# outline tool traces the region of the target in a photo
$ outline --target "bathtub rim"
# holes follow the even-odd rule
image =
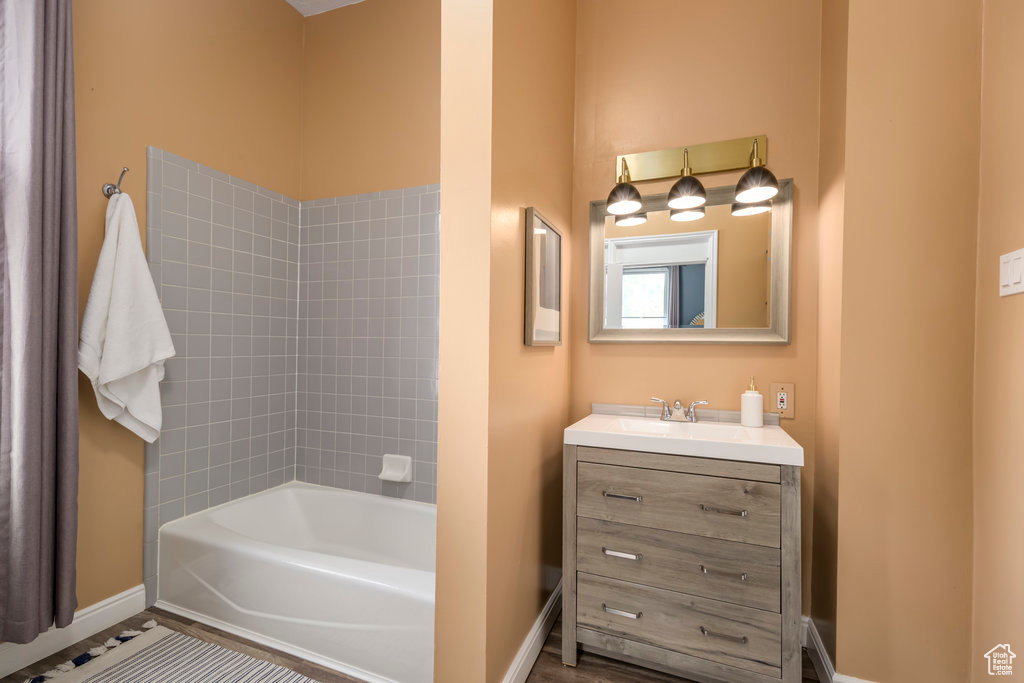
[[[255,493],[251,493],[236,499],[227,501],[205,509],[182,516],[158,526],[158,531],[166,527],[209,513],[246,501],[250,501],[274,492],[291,489],[302,489],[342,494],[372,499],[378,502],[381,498],[390,503],[397,504],[402,507],[421,508],[428,508],[432,509],[436,519],[436,504],[358,491],[321,484],[316,484],[294,480],[290,480]]]
[[[369,561],[302,548],[287,546],[289,552],[312,557],[319,556],[343,558],[355,563],[380,564],[406,571],[436,574],[436,504],[389,497],[376,494],[356,491],[329,486],[296,481],[291,481],[181,517],[159,526],[156,531],[157,556],[160,549],[160,540],[165,529],[174,534],[178,528],[192,526],[205,517],[211,516],[218,511],[274,493],[291,490],[304,490],[325,492],[347,496],[368,498],[379,504],[382,498],[388,505],[415,510],[419,512],[425,511],[433,515],[435,537],[433,570],[383,563],[373,563]],[[279,547],[278,545],[233,529],[211,519],[204,522],[230,535],[243,538],[261,548]],[[157,568],[159,568],[159,557],[157,558]]]

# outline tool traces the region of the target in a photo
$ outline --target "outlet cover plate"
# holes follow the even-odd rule
[[[768,398],[767,411],[779,414],[780,418],[787,419],[795,419],[795,408],[794,383],[779,383],[771,383]]]

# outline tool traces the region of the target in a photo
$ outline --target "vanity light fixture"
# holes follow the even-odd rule
[[[635,227],[643,224],[647,222],[647,213],[645,212],[636,212],[631,214],[616,216],[615,221],[615,225],[619,227]]]
[[[689,163],[689,157],[688,148],[683,148],[683,166],[680,179],[672,186],[668,194],[667,204],[670,209],[690,209],[702,206],[706,203],[707,194],[703,184],[693,175]],[[696,220],[694,218],[677,220]]]
[[[773,173],[765,167],[761,154],[767,152],[767,136],[755,136],[617,156],[616,167],[620,172],[606,202],[605,211],[615,217],[615,224],[620,227],[638,226],[646,222],[642,196],[633,182],[675,180],[666,199],[672,221],[683,222],[698,220],[706,215],[703,208],[707,201],[707,190],[699,179],[700,175],[744,170],[735,192],[732,215],[751,215],[771,210],[771,205],[767,202],[779,192],[779,184]],[[746,211],[743,206],[765,202]]]
[[[758,141],[754,138],[752,151],[750,159],[751,167],[742,175],[737,184],[735,198],[737,202],[747,204],[769,200],[779,192],[779,184],[774,174],[765,166],[763,161],[758,154]],[[737,214],[734,210],[733,215],[751,215],[749,214]]]
[[[689,222],[698,220],[705,217],[705,209],[702,205],[701,207],[681,209],[674,209],[670,210],[670,220],[677,222]]]
[[[622,159],[622,171],[617,183],[611,191],[607,200],[607,211],[611,214],[618,216],[637,213],[642,206],[642,199],[640,193],[630,181],[629,169],[625,159]],[[646,221],[646,214],[641,222]],[[617,219],[615,224],[619,225]]]
[[[746,203],[734,202],[731,207],[731,216],[750,216],[771,211],[771,200],[758,201],[760,202]]]

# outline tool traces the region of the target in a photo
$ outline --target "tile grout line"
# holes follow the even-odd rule
[[[294,461],[291,474],[292,481],[298,481],[299,422],[298,415],[298,389],[299,379],[300,331],[302,281],[303,203],[300,199],[296,232],[296,265],[295,310],[295,357],[293,365],[293,438],[292,449]]]

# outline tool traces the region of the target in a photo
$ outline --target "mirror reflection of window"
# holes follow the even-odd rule
[[[637,329],[664,328],[669,326],[670,268],[625,268],[623,272],[622,287],[622,328]]]
[[[716,319],[716,293],[718,250],[718,231],[701,231],[689,233],[650,235],[606,239],[605,260],[605,325],[611,329],[656,329],[661,328],[714,327]]]
[[[622,329],[684,328],[699,328],[704,326],[706,264],[683,264],[659,267],[629,267],[623,269],[622,298]]]
[[[647,224],[631,227],[616,227],[611,216],[605,220],[605,325],[608,329],[721,328],[760,328],[769,326],[771,213],[740,217],[732,216],[729,205],[707,206],[705,219],[687,223],[672,222],[667,211],[649,211]]]

